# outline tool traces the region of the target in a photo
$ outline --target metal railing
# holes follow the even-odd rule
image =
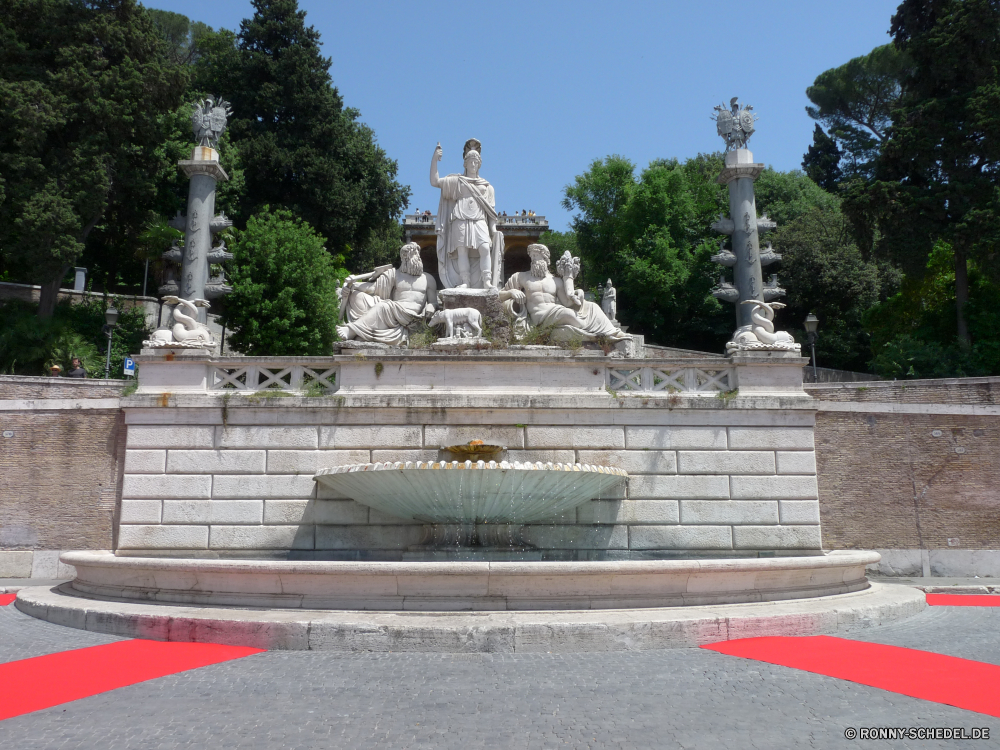
[[[615,391],[625,391],[683,393],[709,393],[728,392],[736,387],[735,368],[730,367],[720,368],[682,367],[673,368],[655,367],[610,368],[606,368],[606,384],[609,389]]]

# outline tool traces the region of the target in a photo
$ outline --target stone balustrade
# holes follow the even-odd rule
[[[547,226],[548,222],[545,216],[538,215],[530,216],[510,215],[512,216],[500,216],[498,223],[502,228],[505,225],[540,225]],[[404,225],[428,225],[433,226],[436,221],[436,215],[414,214],[404,216]]]
[[[237,393],[330,395],[340,393],[433,391],[439,389],[497,393],[606,394],[631,393],[716,397],[738,391],[741,395],[776,394],[803,397],[800,357],[755,356],[732,359],[626,359],[606,357],[599,351],[536,351],[526,348],[456,355],[403,350],[360,352],[329,357],[218,357],[198,349],[169,353],[146,353],[136,358],[143,374],[138,393]]]

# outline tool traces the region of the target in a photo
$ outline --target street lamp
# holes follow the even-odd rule
[[[809,313],[804,321],[804,327],[807,333],[808,342],[811,346],[813,370],[814,370],[814,382],[818,382],[818,378],[815,348],[815,343],[818,337],[817,331],[819,320],[813,313]]]
[[[105,313],[106,324],[103,328],[103,332],[108,340],[107,347],[106,364],[105,379],[110,378],[110,361],[113,330],[117,323],[119,313],[117,309],[112,306],[108,308]]]

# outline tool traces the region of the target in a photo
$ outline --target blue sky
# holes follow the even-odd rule
[[[468,137],[483,141],[482,175],[495,186],[499,211],[529,209],[548,217],[553,229],[565,230],[572,216],[560,206],[564,188],[596,158],[619,153],[643,168],[653,158],[686,158],[723,147],[710,118],[713,106],[738,96],[761,116],[749,146],[757,159],[782,170],[798,169],[815,125],[805,113],[805,90],[819,73],[888,42],[887,29],[898,0],[839,0],[834,4],[808,0],[609,2],[542,0],[493,4],[461,2],[340,2],[299,0],[309,22],[321,33],[324,54],[332,59],[331,74],[347,105],[357,108],[388,154],[399,162],[399,179],[413,189],[409,210],[437,207],[438,193],[428,183],[429,159],[438,140],[444,149],[442,173],[461,171],[461,148]],[[151,0],[145,4],[178,12],[216,27],[238,29],[240,21],[253,13],[249,0]]]

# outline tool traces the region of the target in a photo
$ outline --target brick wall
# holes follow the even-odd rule
[[[115,510],[118,504],[125,432],[123,416],[117,405],[123,382],[0,376],[0,550],[108,549],[113,547]]]
[[[825,548],[1000,550],[1000,377],[908,382],[822,385],[808,386],[807,390],[821,402],[816,425],[816,445],[823,540]]]

